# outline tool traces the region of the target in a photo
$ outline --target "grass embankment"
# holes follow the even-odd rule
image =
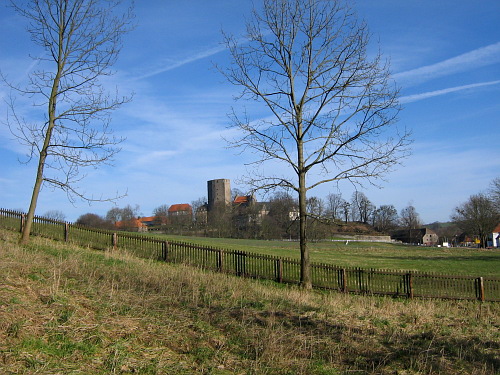
[[[500,277],[500,251],[469,248],[445,248],[414,246],[389,243],[347,242],[343,241],[339,242],[322,241],[309,243],[311,260],[314,262],[330,264],[343,267],[353,267],[427,272],[432,272],[441,274]],[[297,242],[252,240],[167,236],[172,239],[204,245],[278,256],[299,259],[300,254]]]
[[[500,304],[422,300],[404,300],[302,291],[298,289],[204,272],[186,267],[136,259],[125,254],[94,251],[37,238],[29,245],[21,247],[16,244],[17,235],[0,229],[0,374],[11,374],[300,374],[494,374],[500,371]]]

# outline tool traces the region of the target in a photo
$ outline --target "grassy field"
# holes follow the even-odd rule
[[[353,267],[432,272],[443,274],[500,277],[500,251],[464,248],[450,248],[422,247],[388,243],[344,242],[330,242],[309,243],[312,262],[326,263],[344,267]],[[184,241],[204,245],[278,256],[300,259],[298,242],[207,238],[195,237],[167,236],[173,240]]]
[[[95,251],[38,238],[23,247],[17,245],[17,235],[0,229],[0,374],[211,374],[218,375],[241,374],[313,375],[358,374],[459,374],[492,375],[500,372],[500,304],[461,301],[407,300],[316,292],[206,272],[187,267],[137,259],[126,254]]]

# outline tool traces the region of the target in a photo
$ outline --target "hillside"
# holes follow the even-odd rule
[[[13,233],[0,229],[0,374],[11,374],[304,374],[494,374],[500,372],[500,304],[419,300],[412,301],[303,291],[298,289],[204,272],[187,267],[141,260],[122,254],[95,251],[37,238],[29,245],[20,248]]]

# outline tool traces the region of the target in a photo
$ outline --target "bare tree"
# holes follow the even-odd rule
[[[373,216],[373,225],[378,231],[382,232],[386,232],[393,229],[397,226],[398,216],[396,208],[392,205],[382,205],[374,211]]]
[[[350,211],[350,203],[346,201],[344,201],[342,205],[342,211],[345,222],[346,224],[348,221],[348,219]]]
[[[115,224],[119,221],[121,221],[122,213],[122,209],[118,207],[114,207],[109,210],[108,211],[106,215],[106,220]]]
[[[497,212],[500,213],[500,177],[496,177],[490,184],[490,187],[488,191],[488,195],[493,204],[494,205]]]
[[[80,225],[86,226],[94,228],[106,229],[110,229],[114,228],[114,227],[113,223],[106,219],[96,214],[92,213],[87,213],[82,215],[77,219],[77,220],[75,224]]]
[[[111,112],[130,99],[109,94],[99,79],[112,73],[110,68],[116,60],[121,48],[121,38],[130,28],[131,14],[130,10],[118,16],[116,12],[122,1],[76,0],[11,0],[11,7],[28,21],[27,29],[33,42],[44,50],[44,54],[36,58],[38,67],[29,74],[27,84],[22,87],[10,84],[5,76],[1,77],[17,94],[26,95],[33,100],[34,108],[40,111],[40,120],[34,122],[27,120],[17,113],[13,95],[8,104],[10,108],[8,124],[11,131],[21,143],[29,148],[28,160],[39,160],[30,206],[22,235],[21,243],[28,240],[40,190],[44,183],[62,189],[71,201],[77,198],[93,201],[110,200],[102,197],[96,198],[79,191],[77,184],[85,176],[80,169],[110,162],[119,149],[118,145],[122,140],[113,136],[109,125]]]
[[[153,212],[154,220],[156,225],[160,225],[165,224],[167,223],[168,213],[170,206],[167,204],[162,204],[154,209]]]
[[[478,195],[473,195],[464,203],[455,208],[454,213],[451,217],[452,221],[454,222],[469,235],[477,235],[480,240],[480,246],[485,248],[487,241],[487,237],[493,230],[500,220],[500,216],[494,205],[493,201],[483,194],[476,194]]]
[[[58,221],[63,222],[66,220],[66,216],[62,211],[58,210],[49,210],[42,215],[43,217]]]
[[[408,238],[411,243],[415,242],[417,239],[416,237],[417,231],[422,225],[419,215],[415,208],[412,204],[410,204],[401,210],[400,215],[400,223],[403,229],[408,232]]]
[[[308,198],[306,204],[308,212],[308,216],[315,217],[313,218],[321,219],[324,215],[325,210],[324,205],[324,201],[320,198],[314,196]]]
[[[298,238],[298,233],[296,219],[296,215],[298,208],[296,199],[286,192],[282,191],[276,191],[270,198],[268,206],[270,212],[263,219],[262,227],[264,238],[268,239],[285,238]]]
[[[408,145],[408,135],[405,130],[401,135],[393,126],[399,109],[397,98],[398,90],[390,84],[390,78],[387,64],[382,63],[380,54],[369,59],[368,52],[369,35],[366,25],[359,20],[343,0],[263,0],[262,12],[254,10],[252,19],[247,23],[246,41],[225,35],[225,41],[232,58],[232,65],[220,70],[231,83],[243,88],[238,98],[261,102],[268,111],[269,117],[251,118],[251,113],[240,116],[233,111],[232,120],[242,136],[231,141],[233,146],[253,150],[257,155],[256,164],[272,161],[281,165],[278,174],[256,173],[245,181],[254,189],[266,190],[282,188],[294,190],[299,197],[301,269],[301,283],[306,289],[311,287],[311,271],[307,239],[307,216],[306,201],[308,191],[322,184],[348,180],[355,182],[378,179],[394,166],[405,153]]]
[[[369,219],[373,213],[375,207],[368,198],[363,192],[355,191],[352,196],[351,203],[351,213],[353,222],[358,220],[364,223],[368,223]]]
[[[342,214],[342,208],[345,201],[344,200],[341,194],[335,194],[331,193],[327,195],[326,199],[327,209],[329,216],[333,219],[337,219],[341,218]]]

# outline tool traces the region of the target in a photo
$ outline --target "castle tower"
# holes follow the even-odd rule
[[[208,192],[208,211],[211,211],[214,207],[216,205],[221,203],[225,205],[229,205],[231,201],[230,180],[228,179],[214,179],[216,180],[211,180],[207,182]]]

